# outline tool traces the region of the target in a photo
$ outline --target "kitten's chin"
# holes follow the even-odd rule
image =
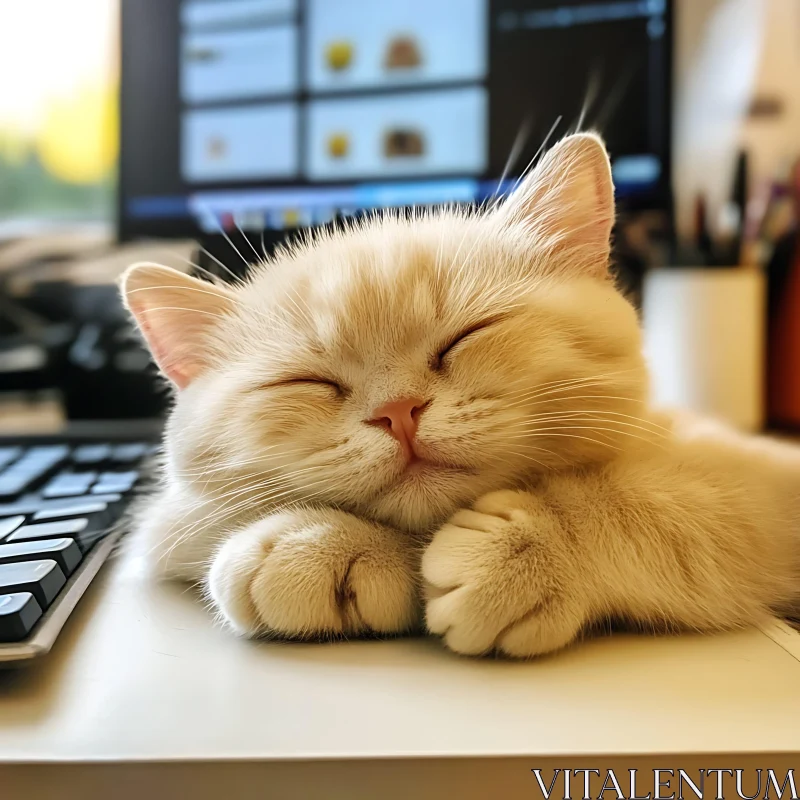
[[[438,466],[429,462],[419,461],[410,465],[385,488],[368,504],[371,515],[389,525],[418,533],[424,533],[441,523],[457,509],[470,503],[486,490],[477,474],[473,471],[459,468]]]

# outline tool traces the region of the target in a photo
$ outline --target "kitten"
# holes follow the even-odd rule
[[[504,204],[477,214],[449,211],[360,223],[344,234],[322,234],[279,254],[237,287],[216,286],[157,265],[134,265],[123,278],[123,295],[161,369],[178,390],[167,428],[164,485],[139,514],[137,536],[162,576],[202,582],[220,615],[240,634],[319,637],[412,631],[424,623],[457,653],[529,657],[564,647],[597,620],[619,617],[646,626],[709,630],[752,624],[796,601],[799,591],[800,456],[791,448],[658,411],[650,406],[636,314],[608,277],[609,240],[615,212],[608,155],[597,136],[580,133],[555,145]]]

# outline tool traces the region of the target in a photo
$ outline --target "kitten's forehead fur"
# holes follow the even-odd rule
[[[392,354],[401,355],[438,333],[453,334],[453,326],[464,326],[512,311],[533,288],[532,264],[524,262],[525,247],[519,247],[519,234],[498,225],[497,221],[464,212],[450,211],[405,217],[388,215],[354,224],[347,232],[318,234],[282,253],[274,263],[256,271],[242,291],[243,314],[230,325],[272,326],[305,339],[310,349],[363,362],[376,362]],[[550,280],[543,271],[540,281]]]
[[[172,480],[194,483],[197,493],[230,492],[233,485],[253,489],[237,510],[257,510],[274,502],[325,502],[412,530],[424,530],[479,494],[522,481],[538,471],[610,459],[633,428],[645,401],[645,381],[636,315],[607,277],[608,240],[614,212],[608,160],[599,139],[583,136],[565,140],[545,160],[508,203],[487,213],[449,211],[392,216],[360,222],[344,233],[322,233],[277,254],[273,261],[255,269],[245,285],[215,297],[213,287],[181,284],[181,279],[154,271],[132,272],[125,284],[126,297],[164,371],[182,389],[168,428],[169,469]],[[401,397],[416,397],[428,404],[419,424],[418,441],[423,456],[445,467],[441,472],[409,479],[395,442],[385,431],[365,424],[379,405]],[[483,326],[437,366],[436,354],[473,326]],[[174,294],[161,298],[167,283]]]

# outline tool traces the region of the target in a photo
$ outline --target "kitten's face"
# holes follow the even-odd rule
[[[128,300],[165,372],[182,388],[168,432],[172,476],[221,495],[232,512],[264,504],[311,500],[366,514],[406,529],[424,530],[484,492],[517,484],[537,472],[608,459],[644,429],[640,421],[645,385],[636,316],[606,278],[608,215],[599,234],[573,224],[580,241],[570,244],[559,230],[532,230],[531,219],[510,203],[503,211],[477,216],[443,214],[413,221],[386,220],[304,246],[255,271],[247,285],[229,292],[160,273],[128,288]],[[394,436],[381,409],[389,402],[411,399],[415,436]],[[167,323],[168,332],[160,334],[158,317],[184,306],[183,327]]]

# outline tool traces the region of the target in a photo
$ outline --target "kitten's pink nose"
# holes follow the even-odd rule
[[[412,443],[417,431],[419,417],[428,403],[418,398],[405,398],[387,403],[374,410],[372,418],[367,422],[384,427],[395,439],[400,442],[406,458],[410,460],[414,458]]]

